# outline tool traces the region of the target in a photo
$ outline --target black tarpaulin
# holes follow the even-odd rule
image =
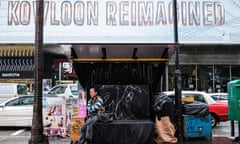
[[[174,107],[173,100],[166,95],[164,94],[158,94],[154,96],[153,103],[153,109],[159,120],[161,119],[161,117],[165,116],[169,116],[172,123],[175,124],[175,112]]]
[[[104,102],[105,110],[109,112],[113,112],[114,114],[114,119],[117,120],[127,120],[146,119],[150,119],[150,97],[149,86],[147,85],[132,85],[128,84],[130,85],[97,85],[96,87],[98,90]]]
[[[209,113],[208,105],[205,103],[197,101],[192,102],[194,103],[184,103],[183,106],[183,114],[187,115],[202,116],[208,115]]]
[[[111,123],[96,123],[93,127],[93,144],[153,144],[154,136],[154,123],[148,120],[142,121],[138,121],[134,120],[136,121],[115,121]]]

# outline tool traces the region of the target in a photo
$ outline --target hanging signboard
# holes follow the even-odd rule
[[[133,0],[121,0],[117,1],[103,0],[59,0],[55,1],[44,1],[44,43],[48,44],[61,43],[84,43],[88,44],[101,43],[135,43],[154,44],[174,43],[173,17],[172,6],[172,0],[143,0],[139,1]],[[180,43],[219,43],[240,43],[240,27],[239,16],[240,4],[239,0],[178,0],[178,30]],[[34,23],[36,5],[36,1],[24,0],[26,1],[16,0],[1,0],[0,9],[0,43],[34,43],[35,34],[34,31],[35,24]]]

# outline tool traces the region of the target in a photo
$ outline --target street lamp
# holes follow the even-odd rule
[[[42,69],[43,65],[42,66],[43,50],[42,52],[43,46],[43,6],[44,0],[37,0],[36,3],[36,7],[35,26],[35,41],[34,60],[35,65],[34,70],[34,77],[35,81],[34,86],[35,84],[34,91],[34,97],[33,112],[33,116],[31,133],[31,137],[29,141],[29,144],[48,144],[48,140],[46,136],[43,135],[43,129],[42,110],[42,73],[43,73]]]
[[[182,141],[183,139],[183,135],[182,116],[182,105],[181,98],[182,84],[181,73],[179,65],[179,47],[178,34],[178,30],[177,13],[177,0],[173,0],[173,21],[174,33],[175,57],[176,55],[175,60],[175,103],[177,110],[177,134],[179,141]]]

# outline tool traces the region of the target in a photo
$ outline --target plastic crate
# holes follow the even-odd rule
[[[211,115],[210,114],[208,115],[199,117],[199,116],[188,115],[184,115],[183,117],[184,131],[184,136],[185,138],[194,137],[211,137],[212,135],[211,119]]]

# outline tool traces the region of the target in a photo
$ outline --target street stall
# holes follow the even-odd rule
[[[104,102],[105,112],[113,114],[113,120],[106,122],[97,122],[93,127],[93,136],[92,143],[95,144],[120,144],[124,143],[139,144],[139,143],[146,144],[154,144],[154,126],[152,108],[152,95],[153,91],[159,91],[162,85],[161,82],[162,76],[164,72],[164,63],[158,61],[154,62],[138,61],[133,59],[129,63],[128,61],[122,62],[108,61],[105,59],[106,61],[98,62],[75,61],[73,64],[77,73],[79,80],[84,88],[88,89],[92,87],[96,87]]]

